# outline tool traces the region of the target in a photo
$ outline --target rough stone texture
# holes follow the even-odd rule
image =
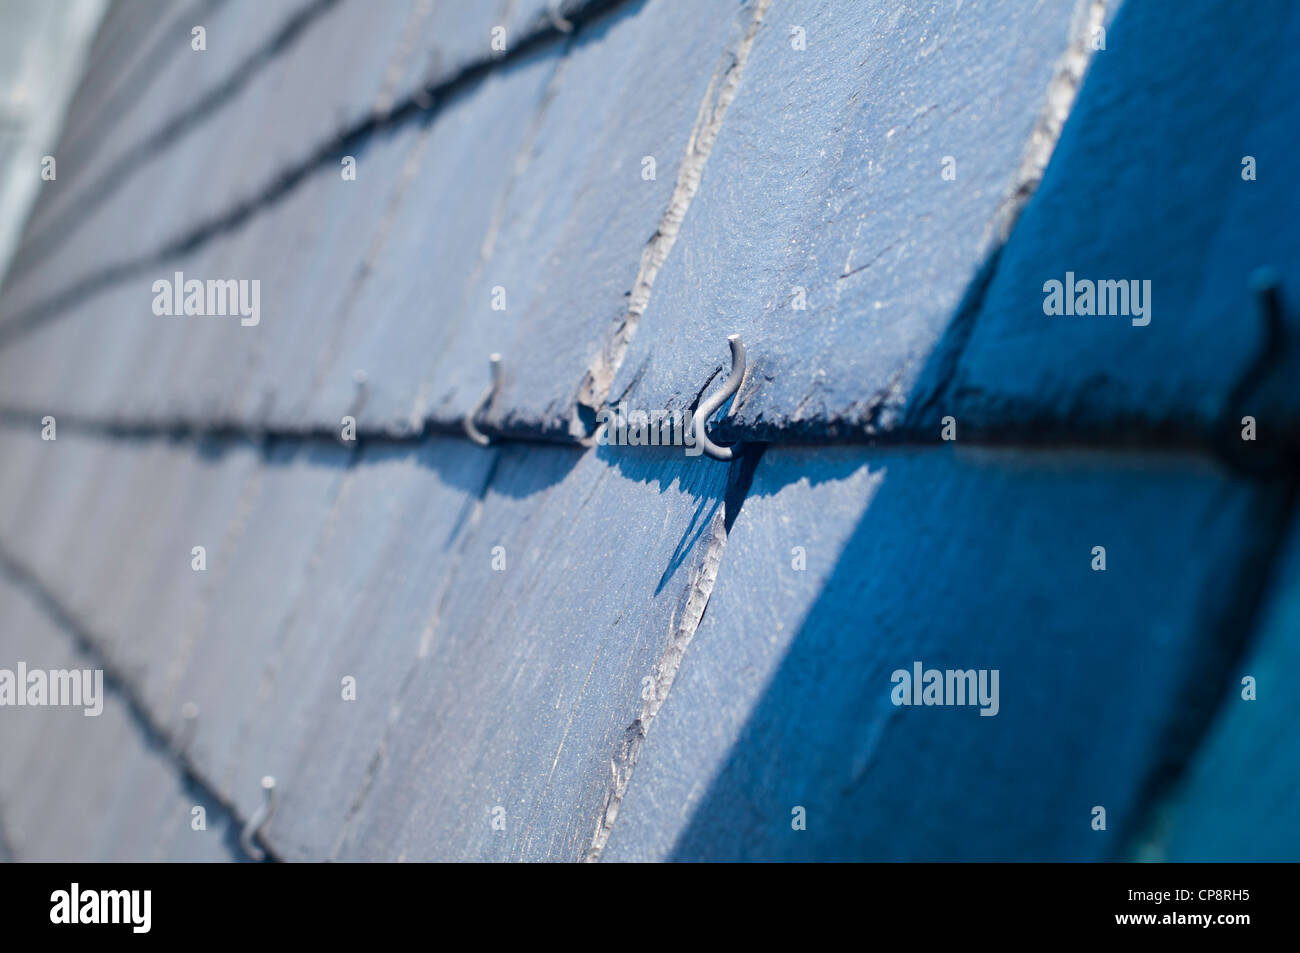
[[[1235,438],[1242,413],[1253,413],[1261,423],[1261,441],[1297,427],[1295,330],[1283,379],[1293,382],[1264,401],[1231,407],[1232,390],[1248,375],[1263,341],[1263,327],[1247,289],[1250,274],[1262,264],[1279,269],[1288,324],[1294,329],[1300,240],[1289,173],[1299,109],[1292,81],[1300,67],[1300,8],[1283,0],[1256,5],[1247,18],[1212,0],[1192,0],[1177,7],[1177,30],[1169,27],[1169,9],[1158,3],[1132,3],[1121,9],[1058,145],[1052,165],[999,260],[954,372],[943,377],[942,412],[956,415],[971,431],[1111,435],[1120,427],[1189,438],[1219,428],[1225,407],[1233,411],[1226,423]],[[1127,317],[1044,315],[1044,282],[1064,279],[1068,270],[1081,278],[1151,280],[1151,324],[1135,327]],[[1242,181],[1242,159],[1249,154],[1256,159],[1258,180]],[[1218,50],[1215,70],[1205,71],[1204,50]]]
[[[569,438],[583,377],[625,320],[641,257],[668,210],[697,117],[754,12],[727,0],[682,5],[657,0],[623,7],[577,31],[519,151],[509,153],[516,174],[477,212],[443,199],[450,220],[466,227],[448,230],[445,240],[477,255],[451,269],[450,255],[436,255],[457,278],[442,281],[440,268],[415,268],[407,262],[430,259],[428,236],[393,246],[381,271],[363,290],[333,373],[326,376],[334,387],[320,403],[335,403],[347,373],[353,366],[375,366],[373,377],[391,377],[394,394],[373,410],[382,426],[414,417],[457,422],[487,387],[487,355],[498,351],[505,358],[506,380],[484,419],[487,427]],[[395,234],[409,234],[411,215],[426,232],[429,219],[411,202],[394,226]],[[477,137],[459,136],[468,163],[485,162]],[[506,311],[492,310],[493,288],[504,287]],[[643,156],[655,158],[655,180],[642,179]],[[411,309],[430,314],[427,321],[409,321]],[[442,187],[459,190],[466,185],[463,177]],[[489,114],[485,121],[509,123]],[[416,356],[426,363],[409,367]]]
[[[294,859],[351,857],[579,859],[592,841],[611,790],[611,763],[628,764],[628,727],[651,720],[642,679],[663,678],[676,644],[691,637],[711,585],[722,534],[727,467],[668,448],[646,452],[519,445],[483,450],[462,439],[432,438],[417,446],[377,444],[355,453],[326,443],[274,442],[255,454],[243,441],[213,441],[208,450],[158,439],[125,441],[66,432],[53,443],[6,431],[30,463],[14,499],[37,498],[39,506],[4,512],[5,562],[42,589],[85,634],[101,661],[128,680],[150,726],[175,734],[183,704],[196,702],[200,715],[186,756],[213,795],[247,818],[261,801],[258,779],[269,772],[279,780],[281,806],[266,836],[276,855]],[[621,536],[638,543],[614,556],[589,541]],[[205,572],[191,570],[191,539],[207,545]],[[507,809],[507,829],[494,831],[486,814],[499,803]],[[343,677],[356,678],[356,702],[342,700]],[[125,539],[131,559],[113,558]],[[101,491],[80,499],[90,483]]]
[[[1289,305],[1294,231],[1279,169],[1294,117],[1289,77],[1300,13],[1268,1],[1251,17],[1195,0],[1178,9],[1132,0],[1116,19],[1093,2],[907,4],[568,2],[566,34],[540,4],[403,4],[391,15],[355,0],[327,4],[303,31],[73,220],[86,184],[234,73],[186,73],[188,47],[154,59],[193,15],[238,18],[238,5],[197,1],[153,22],[119,3],[106,23],[65,138],[73,170],[41,209],[0,306],[0,660],[104,666],[113,685],[106,715],[0,710],[0,859],[239,859],[236,831],[260,804],[259,777],[277,776],[281,802],[264,838],[274,857],[293,860],[1036,859],[1295,857],[1288,732],[1295,717],[1279,680],[1291,665],[1297,543],[1276,563],[1295,500],[1294,470],[1266,441],[1291,429],[1295,354],[1216,318],[1248,312],[1244,278],[1269,248]],[[732,331],[750,344],[751,372],[718,436],[752,443],[730,466],[668,448],[580,446],[604,400],[687,411],[720,380]],[[1156,279],[1156,313],[1147,329],[1041,315],[1041,282],[1066,271]],[[152,281],[175,273],[262,279],[262,322],[152,315]],[[999,670],[999,710],[892,706],[890,673],[912,665]],[[1263,474],[1229,474],[1203,452],[1240,405],[1260,408]],[[476,447],[456,428],[485,388],[492,351],[505,355],[504,385],[477,418],[496,443]],[[260,11],[221,55],[258,50],[291,8]],[[481,59],[496,17],[521,41],[499,59]],[[971,446],[971,437],[1143,446]],[[931,446],[940,413],[958,416],[958,444]],[[1259,702],[1232,700],[1242,671],[1260,678]],[[332,147],[358,157],[358,180],[342,182]],[[184,703],[200,708],[193,740],[180,746]],[[356,417],[361,444],[337,443],[343,416]],[[209,832],[188,830],[194,803],[209,805]],[[1086,44],[1095,24],[1113,27],[1095,59]],[[59,416],[58,441],[39,439],[43,414]],[[1258,157],[1261,179],[1239,180],[1245,152]],[[1107,831],[1091,830],[1093,805],[1107,808]],[[793,806],[807,808],[807,831],[791,830]],[[1227,72],[1204,70],[1207,47]]]
[[[81,708],[5,708],[0,719],[0,841],[13,857],[25,861],[68,862],[131,861],[221,861],[235,859],[228,846],[233,832],[221,807],[176,772],[169,756],[153,739],[142,735],[121,695],[107,685],[101,714],[88,718]],[[20,659],[32,670],[91,669],[98,667],[50,617],[49,613],[6,574],[0,574],[0,602],[4,607],[4,626],[0,630],[0,667],[13,671]],[[192,830],[193,807],[204,807],[206,830]]]
[[[65,287],[141,261],[242,208],[254,208],[274,196],[285,180],[322,159],[335,144],[345,151],[348,136],[406,106],[435,108],[438,91],[467,71],[493,63],[491,29],[498,24],[506,28],[507,50],[542,32],[554,33],[543,0],[466,4],[408,0],[387,4],[380,16],[367,0],[310,0],[296,8],[247,0],[230,0],[211,9],[205,52],[190,49],[191,18],[174,21],[160,45],[157,71],[124,118],[99,132],[93,161],[77,162],[65,173],[62,208],[39,215],[4,299],[4,315],[23,314]],[[571,16],[607,4],[570,3]],[[81,175],[76,187],[67,183],[67,175]],[[57,247],[59,263],[47,261]]]
[[[259,425],[295,384],[301,392],[312,375],[314,365],[303,356],[324,345],[365,268],[366,236],[377,235],[401,180],[401,169],[420,134],[410,127],[395,134],[378,136],[362,156],[362,173],[355,182],[344,182],[336,170],[312,176],[278,205],[239,230],[88,297],[62,318],[43,323],[0,351],[0,390],[7,407],[118,424],[161,425],[187,420],[213,426],[234,422],[234,408],[245,407],[244,422]],[[241,277],[260,281],[260,323],[243,327],[241,315],[154,315],[155,280],[174,282],[177,271],[188,278]],[[336,432],[346,407],[331,408],[320,424]]]
[[[1140,820],[1148,782],[1190,747],[1218,701],[1224,667],[1242,638],[1237,597],[1261,556],[1256,549],[1283,509],[1281,493],[1234,481],[1192,457],[987,451],[819,451],[770,449],[731,531],[710,607],[653,731],[610,839],[609,859],[1087,860],[1116,857]],[[990,718],[971,707],[898,707],[891,704],[892,673],[919,660],[929,669],[999,669],[1000,711]],[[1107,809],[1107,831],[1090,828],[1095,804]],[[1106,546],[1107,570],[1090,569],[1096,544]],[[807,830],[791,829],[796,805],[807,811]],[[807,570],[792,569],[794,546],[806,549]],[[1195,548],[1215,557],[1189,566],[1184,556]]]
[[[337,164],[322,169],[236,230],[114,282],[38,325],[0,349],[0,401],[9,410],[64,413],[96,422],[223,425],[317,432],[336,429],[343,414],[355,414],[363,432],[417,433],[426,422],[454,428],[487,387],[489,353],[502,352],[506,360],[505,386],[485,415],[484,426],[570,440],[585,435],[595,410],[577,410],[584,379],[612,340],[628,333],[628,296],[637,282],[641,254],[675,199],[676,183],[703,103],[710,97],[754,13],[719,0],[689,10],[664,2],[626,5],[576,30],[571,45],[547,42],[448,96],[429,123],[419,118],[372,136],[357,149],[358,180],[342,181]],[[233,317],[158,317],[151,312],[154,280],[245,276],[261,280],[261,325],[245,328]],[[656,158],[655,180],[642,180],[642,157]],[[110,241],[107,227],[87,226],[88,240]],[[504,287],[506,311],[492,310],[493,288]],[[168,168],[190,168],[196,163],[178,155],[167,159]],[[60,255],[83,261],[88,253],[73,246]],[[194,204],[177,195],[175,207],[195,215]],[[159,196],[133,203],[158,209]],[[121,374],[123,362],[139,367],[137,374]],[[585,143],[575,165],[574,138]],[[100,347],[79,346],[90,335]]]
[[[751,367],[727,425],[753,439],[851,436],[888,426],[943,333],[1016,200],[1032,135],[1045,112],[1060,105],[1048,96],[1071,47],[1075,0],[1022,5],[884,4],[827,5],[810,1],[782,5],[761,27],[738,92],[724,123],[678,243],[657,282],[646,315],[611,390],[637,408],[687,408],[728,359],[727,335],[739,333],[749,349]],[[945,155],[955,158],[956,180],[942,179]],[[806,50],[794,49],[796,25],[806,32]],[[796,310],[796,287],[805,289],[807,310]]]

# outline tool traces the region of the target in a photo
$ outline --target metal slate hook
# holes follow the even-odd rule
[[[466,434],[472,441],[480,446],[488,446],[491,438],[479,431],[474,422],[474,418],[488,405],[500,388],[502,377],[502,363],[501,354],[494,353],[490,355],[491,375],[491,384],[475,404],[467,413],[463,421],[463,426]]]
[[[181,707],[181,727],[177,734],[174,746],[174,751],[178,756],[182,756],[186,753],[196,734],[199,711],[197,704],[192,701],[188,701]]]
[[[260,862],[265,860],[265,852],[254,842],[254,838],[260,836],[261,830],[270,819],[277,805],[276,783],[272,775],[262,777],[261,784],[264,794],[264,802],[249,819],[240,833],[240,845],[250,859]]]
[[[572,22],[566,19],[561,12],[562,0],[550,0],[547,7],[547,15],[552,26],[558,31],[566,34],[572,32],[573,28]]]
[[[739,389],[746,369],[746,350],[738,334],[728,336],[732,361],[731,368],[726,384],[712,396],[702,401],[694,415],[692,423],[697,444],[710,456],[716,459],[725,461],[732,460],[741,445],[738,443],[728,447],[717,446],[707,435],[706,424],[709,417]]]

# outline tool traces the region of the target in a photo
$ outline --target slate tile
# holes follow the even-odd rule
[[[14,459],[40,459],[19,491],[5,498],[2,554],[56,595],[61,605],[87,631],[93,633],[102,656],[153,706],[157,725],[175,730],[183,699],[173,698],[173,661],[182,650],[184,635],[212,598],[212,581],[222,572],[223,545],[257,484],[253,481],[259,456],[246,441],[179,443],[163,440],[116,441],[68,433],[50,444],[22,431],[4,434],[15,450]],[[193,547],[204,546],[207,570],[194,571]]]
[[[1297,429],[1295,390],[1287,385],[1235,409],[1232,391],[1247,376],[1265,337],[1248,290],[1249,276],[1262,264],[1279,269],[1286,320],[1292,330],[1282,380],[1295,380],[1294,315],[1300,242],[1287,175],[1298,112],[1292,81],[1300,64],[1300,9],[1282,2],[1265,3],[1246,18],[1219,4],[1197,0],[1179,6],[1177,30],[1157,4],[1130,4],[1122,8],[1063,134],[1048,174],[1006,246],[940,404],[974,432],[1112,434],[1118,430],[1188,440],[1216,433],[1238,439],[1241,414],[1257,416],[1262,441]],[[1138,316],[1045,315],[1045,282],[1065,282],[1068,272],[1080,279],[1150,281],[1149,325],[1134,326]],[[1203,70],[1206,43],[1220,51],[1215,71]],[[1258,179],[1243,181],[1244,156],[1254,156]]]
[[[184,55],[168,57],[145,97],[152,107],[114,125],[97,150],[95,170],[77,190],[66,189],[65,212],[51,212],[51,224],[27,239],[25,256],[0,298],[0,313],[7,316],[27,311],[67,287],[116,266],[145,259],[187,237],[195,228],[269,195],[285,175],[308,165],[342,134],[384,117],[395,106],[411,99],[421,84],[446,82],[471,65],[492,61],[491,29],[499,23],[519,42],[546,20],[543,1],[457,5],[408,0],[378,8],[363,0],[311,1],[291,14],[279,5],[237,1],[225,5],[221,24],[209,26],[208,52],[191,51],[186,27]],[[272,53],[260,49],[281,35],[296,17],[305,24]],[[236,60],[208,66],[219,49]],[[240,38],[222,43],[226,28]]]
[[[587,451],[519,445],[505,447],[482,505],[456,545],[462,556],[440,591],[445,593],[425,634],[426,652],[415,662],[391,717],[384,743],[369,775],[354,782],[361,795],[337,855],[341,859],[458,859],[577,860],[590,844],[610,789],[617,760],[634,741],[644,711],[643,686],[700,606],[692,596],[711,585],[709,566],[721,529],[726,466],[669,449]],[[504,546],[505,569],[493,571],[494,546]]]
[[[1284,495],[1276,487],[1238,482],[1193,456],[972,450],[792,450],[769,448],[731,532],[712,600],[645,749],[610,837],[608,859],[703,859],[1079,860],[1117,857],[1142,808],[1147,781],[1190,743],[1187,724],[1213,709],[1234,639],[1242,581],[1259,572],[1261,544],[1275,525]],[[999,713],[981,717],[976,707],[894,706],[892,673],[919,661],[927,668],[999,670]],[[1092,808],[1107,810],[1107,831],[1092,831]],[[1106,547],[1106,571],[1091,569],[1097,545]],[[793,569],[794,546],[805,547],[807,570]],[[806,831],[792,828],[795,807],[806,809]]]
[[[760,28],[676,244],[653,286],[648,308],[612,386],[611,401],[625,396],[637,408],[686,408],[728,359],[727,336],[738,332],[749,349],[750,372],[736,399],[729,428],[757,439],[844,438],[889,428],[993,245],[1023,178],[1027,149],[1048,106],[1054,79],[1080,38],[1074,0],[1018,5],[865,3],[844,7],[806,1],[775,7]],[[942,177],[947,156],[955,159],[956,179]]]
[[[19,860],[78,862],[167,860],[230,861],[228,818],[202,791],[187,784],[168,757],[136,724],[120,696],[106,689],[101,714],[87,718],[80,708],[4,708],[0,723],[6,756],[0,764],[0,812],[7,840]],[[68,633],[57,626],[33,599],[6,576],[0,578],[0,600],[7,625],[0,632],[0,667],[14,668],[20,658],[32,669],[94,669],[96,661],[75,649]],[[194,806],[205,807],[207,829],[195,832],[190,823]]]
[[[642,253],[668,205],[705,92],[751,14],[720,2],[695,7],[685,35],[680,10],[663,3],[625,6],[579,29],[564,61],[561,43],[544,44],[495,70],[446,102],[428,126],[413,124],[376,134],[358,157],[358,181],[343,182],[336,169],[323,169],[241,228],[89,297],[69,313],[0,348],[0,397],[8,409],[42,413],[52,408],[90,420],[132,424],[267,427],[295,432],[337,430],[342,414],[354,414],[362,432],[411,433],[425,424],[455,428],[487,386],[489,353],[506,354],[505,388],[481,418],[488,427],[571,440],[592,424],[575,413],[584,379],[622,325]],[[160,318],[152,313],[152,283],[180,271],[187,277],[259,278],[263,324],[245,329],[235,317]],[[507,311],[491,311],[493,288],[506,288]],[[655,180],[641,180],[641,157],[657,159]],[[586,143],[575,168],[574,137]]]
[[[506,88],[526,82],[504,69],[436,120],[417,184],[394,220],[389,238],[352,311],[326,386],[306,409],[314,417],[349,398],[351,369],[366,368],[373,389],[366,415],[381,430],[404,433],[426,420],[455,427],[488,386],[488,355],[504,355],[504,386],[480,420],[488,428],[569,439],[584,430],[574,416],[583,378],[623,319],[642,253],[667,209],[696,116],[733,28],[751,15],[730,3],[712,2],[692,7],[653,2],[623,6],[579,29],[544,93]],[[656,158],[655,181],[641,179],[641,161],[647,154]],[[437,221],[457,226],[430,231],[430,209]],[[493,310],[498,288],[503,289],[504,310]],[[411,312],[429,314],[428,320],[411,321]]]
[[[245,711],[229,710],[218,716],[238,721],[241,741],[212,765],[215,775],[233,777],[232,794],[250,810],[255,808],[260,777],[269,773],[277,779],[280,805],[266,835],[284,859],[325,859],[335,850],[342,831],[364,788],[405,684],[425,664],[420,655],[463,552],[465,528],[474,521],[497,456],[462,439],[433,438],[417,446],[367,446],[339,492],[338,517],[316,555],[313,576],[285,621],[277,648],[260,659],[257,697]],[[352,678],[355,692],[345,700],[344,678]]]
[[[323,537],[330,533],[341,514],[336,504],[347,470],[349,452],[340,447],[279,445],[272,448],[264,465],[251,479],[256,482],[242,501],[218,550],[209,552],[210,596],[192,612],[185,628],[173,637],[171,653],[153,652],[154,664],[167,666],[168,679],[154,711],[159,718],[173,718],[185,702],[195,702],[200,712],[190,752],[196,767],[223,799],[241,795],[231,789],[231,779],[214,771],[212,766],[227,763],[231,749],[242,741],[242,727],[261,690],[263,674],[279,648],[284,621],[300,597],[329,582],[317,577],[315,558]]]
[[[12,451],[6,454],[5,470],[18,466],[20,461],[29,460],[21,481],[14,481],[20,489],[3,501],[4,527],[3,543],[6,552],[23,561],[24,568],[46,579],[64,577],[63,593],[70,604],[81,604],[90,595],[85,576],[78,572],[91,552],[85,544],[100,538],[86,533],[93,528],[88,517],[97,510],[102,514],[109,512],[103,500],[119,497],[124,490],[125,467],[109,465],[110,461],[121,461],[125,453],[102,443],[94,444],[64,437],[51,441],[42,441],[38,430],[28,427],[4,433]]]
[[[467,291],[460,341],[469,353],[500,352],[510,361],[503,389],[486,414],[486,424],[502,430],[580,435],[591,427],[575,410],[577,402],[599,403],[587,379],[621,356],[619,344],[646,256],[678,197],[680,179],[694,168],[690,160],[755,13],[755,5],[711,0],[688,7],[660,1],[618,10],[578,34],[532,140],[528,163],[513,186],[490,252]],[[480,387],[476,377],[457,379],[458,396],[448,409],[459,411]],[[492,311],[493,288],[506,290],[508,312]],[[654,161],[653,180],[647,180],[646,156]],[[442,367],[452,372],[451,354]]]
[[[220,780],[215,765],[224,762],[247,722],[267,665],[273,660],[280,630],[306,580],[311,579],[318,536],[329,531],[334,496],[347,470],[350,451],[323,441],[276,445],[260,455],[243,442],[174,445],[161,439],[126,441],[64,434],[37,475],[48,487],[11,539],[5,538],[5,552],[44,586],[94,641],[98,651],[130,684],[153,723],[165,732],[176,732],[183,704],[196,703],[200,713],[189,754],[197,767],[214,785]],[[205,545],[206,569],[197,573],[192,567],[192,546]]]
[[[309,356],[326,346],[350,299],[349,294],[367,266],[365,254],[381,225],[400,171],[420,137],[416,128],[378,136],[360,156],[365,175],[344,182],[337,171],[324,171],[308,180],[279,206],[251,221],[246,228],[214,240],[191,254],[170,259],[86,299],[67,316],[44,324],[0,350],[0,398],[8,410],[72,415],[80,419],[119,424],[163,426],[178,422],[215,426],[230,424],[257,427],[290,395],[309,388],[318,371]],[[259,281],[259,323],[245,327],[242,315],[155,315],[153,282],[174,282],[177,272],[187,279],[231,278]],[[311,422],[336,432],[348,402]]]
[[[69,110],[69,118],[54,152],[60,166],[52,201],[44,203],[25,234],[25,251],[17,261],[14,276],[49,257],[57,239],[77,227],[92,209],[125,178],[142,173],[149,180],[148,158],[142,151],[151,145],[160,158],[183,134],[182,125],[207,112],[202,104],[228,83],[250,81],[260,69],[253,55],[271,41],[286,23],[330,6],[330,0],[298,0],[290,4],[259,3],[254,0],[229,0],[221,3],[188,3],[152,11],[152,22],[136,21],[122,27],[129,32],[109,55],[99,85],[82,85]],[[192,29],[198,25],[206,29],[206,50],[194,51]]]
[[[139,104],[173,55],[189,50],[192,25],[206,18],[223,0],[198,0],[192,3],[174,4],[161,0],[143,0],[139,2],[105,3],[103,15],[89,45],[75,93],[69,102],[53,148],[62,176],[44,183],[24,229],[26,238],[42,233],[55,219],[68,213],[71,197],[85,184],[83,171],[93,167],[99,158],[96,146],[116,123],[122,123],[127,112]],[[14,262],[15,271],[29,267],[42,257],[33,248],[22,249]],[[224,56],[220,54],[193,66],[217,67]]]
[[[355,460],[321,442],[275,444],[264,463],[241,445],[205,455],[186,441],[104,439],[69,432],[28,480],[50,488],[13,544],[132,686],[155,725],[174,730],[182,702],[196,702],[201,716],[188,753],[204,779],[248,817],[261,798],[256,779],[269,772],[281,779],[282,806],[267,835],[286,857],[505,856],[576,859],[589,846],[608,790],[611,762],[641,712],[643,684],[699,603],[698,588],[721,526],[727,467],[671,448],[581,450],[521,444],[483,450],[460,438],[430,438],[416,447],[374,445]],[[483,807],[464,792],[490,790],[508,801],[509,836],[477,827]],[[409,820],[394,803],[443,818],[407,846]],[[206,573],[191,572],[188,545],[197,534],[209,540]],[[357,677],[358,702],[342,702],[341,677]],[[93,471],[104,491],[73,503]],[[24,456],[50,449],[26,435]],[[505,571],[493,570],[496,545],[504,546]]]
[[[486,388],[488,351],[466,349],[456,338],[465,332],[464,284],[479,266],[482,245],[500,206],[560,58],[561,45],[553,44],[499,69],[446,104],[408,152],[411,164],[401,173],[408,181],[381,234],[376,228],[367,272],[329,335],[291,342],[267,356],[277,367],[298,360],[293,349],[305,345],[312,356],[311,374],[297,377],[287,400],[275,406],[270,418],[277,426],[302,428],[336,420],[356,399],[355,370],[366,374],[365,406],[358,418],[364,429],[401,433],[418,432],[423,423],[422,404],[450,388],[457,375],[473,382],[459,403],[463,414]]]

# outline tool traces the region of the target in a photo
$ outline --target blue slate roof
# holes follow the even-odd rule
[[[1201,0],[1170,7],[1147,0],[941,5],[653,0],[373,5],[357,0],[202,0],[189,8],[118,2],[105,19],[55,154],[60,157],[0,293],[0,667],[104,669],[104,712],[0,707],[0,858],[246,860],[238,840],[274,775],[278,802],[259,839],[274,860],[1295,859],[1300,847],[1287,669],[1296,618],[1294,242],[1288,169],[1299,14],[1280,0],[1248,19]],[[728,334],[746,342],[750,364],[734,401],[709,432],[744,447],[729,464],[669,446],[611,445],[597,423],[611,406],[689,415],[728,376]],[[1044,283],[1065,276],[1152,281],[1151,320],[1043,313]],[[175,277],[258,279],[261,317],[155,314],[153,283]],[[932,669],[999,673],[995,706],[896,704],[895,674]],[[1275,324],[1250,282],[1261,264],[1277,273]],[[503,378],[483,402],[491,353],[503,355]],[[469,412],[493,442],[480,447],[462,429]],[[1239,440],[1243,414],[1256,419],[1258,440]]]

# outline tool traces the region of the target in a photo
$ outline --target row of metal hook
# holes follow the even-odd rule
[[[707,436],[706,421],[740,388],[746,368],[746,350],[738,334],[728,337],[731,353],[731,368],[725,385],[700,403],[691,420],[698,444],[713,458],[725,461],[735,457],[741,445],[719,446]],[[1283,331],[1278,293],[1279,281],[1277,273],[1270,269],[1260,269],[1252,275],[1250,285],[1264,329],[1260,362],[1265,363],[1281,349]],[[241,847],[250,859],[260,862],[266,858],[265,852],[256,842],[275,811],[277,804],[276,780],[268,774],[261,779],[263,802],[241,829],[239,840]],[[475,426],[474,419],[487,405],[499,390],[502,382],[502,362],[500,354],[491,354],[491,385],[465,416],[463,423],[467,436],[478,445],[487,446],[492,441]],[[182,730],[177,742],[177,753],[183,755],[194,735],[198,713],[197,706],[190,702],[182,708]],[[1235,390],[1240,391],[1264,370],[1254,366]]]
[[[740,387],[746,368],[746,350],[738,334],[728,336],[731,353],[731,368],[725,385],[710,397],[701,401],[692,418],[692,425],[697,444],[712,458],[723,461],[733,460],[742,445],[719,446],[709,438],[706,428],[707,421]],[[483,394],[464,416],[463,425],[466,435],[475,443],[481,446],[490,445],[491,438],[479,430],[474,421],[476,417],[489,403],[500,389],[502,381],[502,359],[500,354],[495,353],[490,356],[491,382]]]
[[[262,778],[260,783],[263,791],[263,802],[251,816],[240,831],[239,842],[246,855],[252,860],[260,862],[266,859],[266,853],[256,842],[265,826],[271,818],[277,806],[276,783],[274,777],[267,775]],[[196,732],[199,709],[195,702],[187,702],[182,706],[181,713],[182,721],[180,730],[173,744],[175,757],[184,759]]]

